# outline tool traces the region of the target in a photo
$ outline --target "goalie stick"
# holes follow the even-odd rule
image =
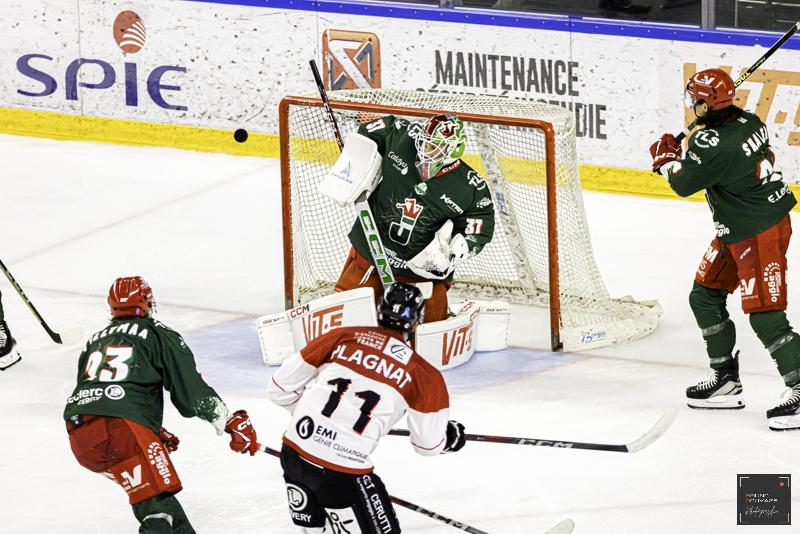
[[[363,191],[357,198],[355,204],[358,218],[368,243],[375,267],[384,287],[395,282],[395,280],[376,226],[374,217],[367,200],[367,192]],[[322,102],[327,117],[340,150],[344,147],[341,134],[315,61],[311,59],[310,65]]]
[[[72,343],[76,338],[80,339],[81,333],[77,330],[71,330],[65,333],[63,340],[61,334],[53,331],[26,295],[20,286],[11,274],[5,264],[0,259],[0,268],[8,279],[11,284],[20,296],[29,309],[34,315],[52,340],[56,343],[62,344],[65,341]]]
[[[798,21],[770,48],[752,65],[737,78],[734,82],[734,86],[737,87],[753,74],[762,64],[800,29],[800,21]],[[680,133],[676,136],[676,140],[680,143],[691,131],[696,125],[697,120],[695,119]]]
[[[465,434],[466,441],[472,441],[537,446],[556,448],[577,449],[630,453],[636,453],[647,447],[659,438],[671,425],[677,414],[677,409],[672,409],[665,412],[653,426],[639,438],[626,444],[614,444],[592,443],[548,439],[512,437],[475,434]],[[389,435],[409,436],[409,431],[404,429],[394,429],[389,431]]]

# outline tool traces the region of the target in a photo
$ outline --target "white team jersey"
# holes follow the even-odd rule
[[[419,454],[431,455],[440,453],[445,445],[449,406],[448,393],[440,372],[412,350],[397,332],[383,327],[350,327],[336,329],[316,339],[283,363],[273,376],[268,387],[268,394],[272,401],[291,410],[292,420],[284,436],[284,443],[309,460],[337,471],[358,474],[371,472],[373,467],[370,455],[380,440],[407,412],[412,445]]]

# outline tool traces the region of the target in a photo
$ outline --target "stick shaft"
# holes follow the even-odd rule
[[[11,274],[8,269],[2,261],[0,261],[0,268],[8,279],[11,284],[20,296],[29,309],[34,315],[52,340],[57,343],[63,343],[60,335],[52,330],[24,292],[21,287]]]
[[[384,287],[396,282],[378,231],[376,223],[367,200],[367,191],[359,195],[355,202],[357,217],[367,240],[376,270]],[[340,150],[343,149],[344,143],[321,77],[315,61],[311,59],[310,65],[321,99],[335,138]]]
[[[427,509],[423,507],[410,502],[390,495],[390,498],[393,503],[442,522],[453,527],[472,534],[489,534],[486,532],[462,523]],[[260,445],[259,450],[275,457],[280,457],[280,452],[264,445]]]
[[[606,451],[617,452],[629,452],[626,445],[605,444],[558,440],[534,438],[530,438],[499,436],[476,434],[465,434],[465,439],[469,441],[486,442],[506,444],[525,445],[556,448],[581,449]],[[392,429],[388,435],[408,436],[410,431],[402,429]]]
[[[310,65],[323,105],[324,110],[330,123],[335,138],[340,150],[343,148],[344,144],[335,116],[333,112],[321,77],[315,61],[314,59],[310,60]]]
[[[734,82],[734,86],[737,87],[747,79],[773,54],[800,29],[800,21],[798,21],[769,49],[752,65],[739,76]],[[696,126],[696,118],[675,138],[679,142],[688,135],[695,126]]]

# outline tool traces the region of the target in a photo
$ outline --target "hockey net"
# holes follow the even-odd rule
[[[561,342],[567,350],[587,349],[635,339],[654,330],[661,312],[658,303],[610,298],[595,263],[584,209],[576,157],[574,113],[554,105],[503,98],[378,89],[329,92],[329,97],[343,137],[363,123],[389,113],[415,121],[442,112],[456,112],[466,124],[468,143],[464,160],[483,176],[490,186],[495,205],[496,225],[493,239],[480,254],[458,267],[450,295],[484,299],[498,299],[520,304],[550,307],[551,344],[555,350]],[[356,217],[352,207],[341,208],[317,192],[317,186],[340,153],[318,98],[285,97],[281,104],[280,113],[285,291],[287,309],[332,292],[350,247],[347,235]],[[550,299],[550,287],[559,288]]]

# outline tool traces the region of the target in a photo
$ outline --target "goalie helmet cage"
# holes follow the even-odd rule
[[[450,295],[549,307],[551,349],[583,350],[636,339],[654,330],[661,312],[658,303],[610,298],[595,263],[584,210],[576,157],[574,116],[571,111],[549,104],[496,97],[379,89],[362,89],[329,92],[330,103],[343,137],[363,123],[389,114],[411,122],[437,114],[456,113],[467,128],[467,150],[462,158],[487,181],[494,201],[496,227],[492,241],[477,255],[458,267]],[[319,98],[286,96],[279,105],[285,297],[287,309],[332,292],[351,246],[347,236],[355,220],[355,210],[352,206],[341,207],[317,192],[317,186],[340,153]]]

